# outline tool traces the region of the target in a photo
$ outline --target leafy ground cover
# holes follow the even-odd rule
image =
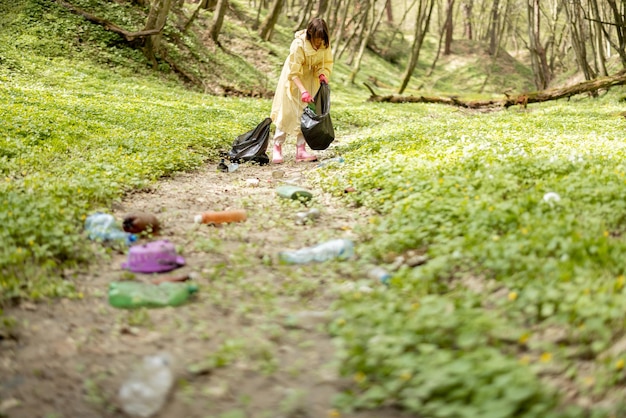
[[[593,409],[596,416],[621,415],[624,407],[621,398],[625,359],[623,350],[624,304],[623,224],[625,195],[623,125],[617,96],[610,95],[591,104],[585,100],[544,105],[524,111],[488,114],[470,114],[440,107],[382,108],[391,119],[372,129],[362,141],[352,142],[349,163],[339,172],[320,181],[330,193],[340,194],[347,183],[360,192],[345,196],[356,207],[363,205],[379,213],[361,231],[366,253],[397,270],[388,289],[346,296],[335,307],[345,313],[342,320],[333,324],[332,331],[345,343],[342,353],[344,371],[359,375],[357,388],[345,398],[348,405],[369,406],[394,401],[428,416],[550,416],[555,399],[547,387],[560,388],[572,404],[605,403],[606,408]],[[412,252],[428,261],[416,267],[406,265]],[[558,412],[576,416],[575,408]]]
[[[58,20],[56,8],[37,1],[0,5],[2,23],[17,31],[0,31],[0,223],[0,306],[10,310],[2,319],[0,346],[9,379],[1,382],[0,415],[15,408],[14,386],[29,381],[21,394],[44,393],[53,387],[73,393],[58,410],[41,408],[51,400],[39,397],[19,411],[82,416],[116,416],[115,389],[132,356],[156,347],[176,349],[193,371],[182,379],[168,413],[187,411],[189,416],[261,416],[279,407],[283,416],[359,416],[361,409],[386,408],[383,416],[400,416],[398,406],[413,416],[450,417],[622,416],[626,411],[622,400],[625,375],[623,232],[626,163],[623,142],[622,89],[595,99],[580,98],[494,113],[473,113],[443,106],[366,104],[367,90],[342,84],[350,68],[338,62],[333,92],[333,118],[339,139],[332,150],[347,161],[301,174],[319,194],[320,203],[327,213],[325,224],[307,228],[307,245],[347,232],[358,242],[355,260],[310,268],[287,269],[274,262],[270,249],[303,241],[289,217],[297,208],[245,189],[244,175],[274,181],[269,167],[246,167],[233,178],[201,170],[217,163],[218,152],[268,114],[269,100],[210,96],[180,88],[170,73],[149,74],[133,51],[121,49],[100,57],[112,67],[105,70],[87,47],[99,34],[78,49],[72,41],[52,42],[70,29],[73,20]],[[168,221],[166,231],[191,258],[202,287],[199,303],[176,313],[141,310],[125,314],[109,311],[102,294],[107,281],[126,277],[116,267],[124,254],[86,244],[81,225],[92,210],[121,211],[135,207],[158,212]],[[257,222],[213,232],[179,226],[205,206],[243,205],[258,215]],[[328,327],[293,332],[281,319],[299,306],[321,311],[333,318]],[[331,340],[337,344],[338,372],[322,373],[312,381],[332,384],[316,404],[306,365],[333,370]],[[394,276],[387,287],[365,278],[368,264],[383,264]],[[393,66],[377,59],[362,76],[388,79]],[[273,379],[298,390],[283,392],[261,407]],[[155,192],[158,179],[173,180],[166,198]],[[36,347],[53,342],[52,366]],[[35,305],[28,301],[61,296],[63,304]],[[235,390],[251,372],[256,382],[240,394]],[[227,383],[220,390],[208,374]],[[56,318],[61,324],[42,321],[41,315]],[[187,352],[173,348],[183,339]],[[176,183],[178,172],[193,172]],[[331,408],[328,398],[340,391]],[[66,353],[80,356],[77,364]],[[33,17],[43,9],[49,15]]]

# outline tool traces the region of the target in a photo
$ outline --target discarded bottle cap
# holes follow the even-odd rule
[[[311,209],[305,212],[297,212],[296,215],[296,224],[298,225],[302,225],[306,224],[307,220],[313,220],[319,218],[320,214],[320,213],[319,209],[315,208],[311,208]]]
[[[194,217],[194,222],[196,223],[211,224],[209,223],[216,224],[246,221],[247,217],[247,214],[245,210],[227,210],[225,211],[208,211]]]
[[[280,185],[276,190],[279,196],[290,199],[297,200],[304,200],[309,201],[312,197],[311,192],[303,188],[298,186],[288,185]]]

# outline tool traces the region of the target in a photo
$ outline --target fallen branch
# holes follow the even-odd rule
[[[371,95],[368,101],[379,102],[402,103],[435,103],[444,104],[471,109],[494,108],[506,108],[517,105],[525,107],[529,104],[561,99],[584,93],[590,93],[595,94],[599,90],[605,90],[615,86],[626,84],[626,70],[623,70],[614,75],[587,81],[568,87],[550,89],[513,96],[506,95],[506,99],[498,100],[483,100],[467,101],[452,97],[405,96],[400,95],[380,96],[375,93],[372,87],[365,83],[365,85],[371,93]]]
[[[153,29],[135,32],[131,32],[111,22],[91,14],[77,7],[62,0],[56,0],[58,4],[83,17],[87,20],[101,26],[110,31],[121,35],[128,43],[132,43],[138,40],[149,36],[158,34],[162,31],[163,27],[157,29]]]

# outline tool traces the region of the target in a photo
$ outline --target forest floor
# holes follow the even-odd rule
[[[127,258],[126,254],[96,245],[98,256],[88,270],[68,272],[84,298],[77,300],[61,299],[39,303],[25,302],[5,312],[17,320],[14,338],[0,340],[0,417],[82,417],[122,417],[118,389],[143,356],[166,352],[173,360],[175,382],[165,404],[155,417],[253,418],[310,417],[398,418],[408,416],[392,408],[342,414],[333,407],[332,398],[352,382],[340,375],[335,357],[337,347],[324,326],[332,316],[332,302],[359,277],[354,260],[337,261],[308,265],[280,265],[277,256],[281,250],[302,248],[331,238],[356,238],[354,228],[369,217],[366,209],[347,207],[337,198],[324,193],[309,182],[311,170],[324,169],[316,163],[294,163],[294,152],[287,151],[284,165],[240,165],[237,170],[226,174],[217,170],[217,162],[209,162],[199,170],[166,178],[145,191],[132,193],[113,205],[112,212],[120,221],[128,212],[141,211],[156,214],[163,228],[158,236],[141,238],[139,243],[163,238],[172,241],[186,261],[184,267],[159,275],[131,274],[120,266]],[[200,287],[188,304],[174,308],[122,310],[111,307],[106,299],[109,282],[133,278],[147,283],[156,277],[189,275]],[[277,196],[276,187],[285,182],[309,188],[314,196],[308,206],[320,209],[322,215],[314,222],[297,226],[294,214],[307,209],[302,203]],[[193,223],[194,216],[205,211],[246,208],[247,221],[219,226]],[[321,160],[335,156],[332,147],[317,154]]]

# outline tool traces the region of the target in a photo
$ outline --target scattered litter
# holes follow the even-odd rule
[[[310,191],[304,188],[298,186],[290,185],[282,185],[277,187],[276,191],[280,197],[295,200],[300,200],[307,201],[311,199],[312,195]]]
[[[248,178],[250,179],[246,179],[246,185],[249,187],[258,187],[260,183],[260,179],[256,178]]]
[[[314,220],[320,217],[320,213],[319,209],[315,208],[311,208],[311,209],[305,212],[297,212],[296,215],[296,219],[295,223],[298,225],[305,225],[305,224]]]
[[[184,304],[192,294],[196,293],[198,289],[197,285],[193,283],[181,282],[164,282],[157,285],[150,283],[146,283],[135,281],[118,281],[109,284],[108,299],[110,305],[117,308],[126,309],[131,309],[144,307],[149,308],[157,308],[169,306],[178,306]]]
[[[216,224],[236,222],[241,222],[247,220],[247,212],[244,210],[228,210],[224,211],[208,211],[198,215],[194,217],[194,223],[211,224]]]
[[[330,164],[337,163],[341,163],[345,162],[344,158],[342,157],[336,157],[334,158],[326,159],[322,161],[318,164],[318,167],[322,167]]]
[[[367,273],[368,278],[379,282],[385,285],[388,285],[391,278],[391,274],[385,269],[379,266],[374,266],[376,267],[371,268]]]
[[[122,225],[124,231],[135,234],[138,234],[145,231],[150,232],[155,234],[159,232],[160,228],[160,223],[156,216],[150,213],[138,212],[128,214],[124,217]]]
[[[354,253],[354,243],[348,239],[334,239],[311,247],[307,247],[292,251],[283,251],[279,253],[279,257],[280,261],[290,264],[302,264],[312,262],[321,262],[333,259],[345,260],[351,257]]]
[[[85,229],[88,233],[89,239],[102,242],[111,242],[129,245],[136,240],[136,236],[120,229],[117,224],[116,220],[113,215],[108,214],[101,212],[97,212],[88,216],[85,221]]]
[[[169,271],[179,267],[185,265],[185,259],[181,256],[177,255],[174,244],[168,240],[160,240],[130,247],[127,262],[122,264],[122,268],[135,272],[142,273],[153,273]]]
[[[130,415],[144,418],[149,417],[157,413],[165,404],[169,392],[173,386],[174,378],[171,366],[171,358],[169,354],[165,353],[157,355],[144,357],[140,366],[134,369],[128,378],[121,386],[118,395],[123,411]]]

